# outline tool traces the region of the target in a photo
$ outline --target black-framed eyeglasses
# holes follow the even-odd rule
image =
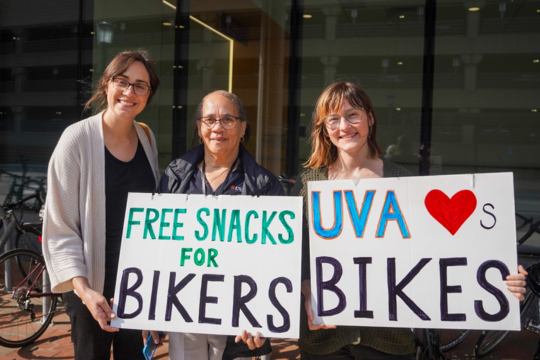
[[[151,87],[146,84],[141,82],[131,83],[124,79],[120,78],[111,78],[112,82],[115,89],[123,91],[127,90],[131,85],[135,94],[141,96],[145,96],[149,94],[152,89]]]
[[[219,122],[221,123],[222,127],[226,129],[230,129],[234,127],[236,123],[236,120],[242,120],[240,119],[242,118],[229,115],[223,117],[219,119],[209,116],[210,117],[203,117],[199,118],[199,119],[206,128],[211,129]]]
[[[361,122],[363,118],[364,112],[364,108],[363,107],[359,108],[355,108],[351,109],[343,116],[336,114],[330,114],[322,118],[325,124],[329,128],[333,130],[337,129],[340,126],[341,118],[343,118],[351,124],[357,124]]]

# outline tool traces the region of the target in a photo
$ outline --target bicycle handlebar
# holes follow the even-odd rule
[[[26,197],[15,203],[5,204],[4,208],[9,210],[20,206],[24,203],[32,199],[37,199],[38,203],[38,209],[40,209],[43,204],[43,200],[41,196],[40,191],[36,189],[33,194]]]
[[[536,232],[540,233],[540,220],[538,220],[538,221],[531,225],[529,229],[517,242],[518,245],[522,245],[527,239],[531,237],[532,234]]]

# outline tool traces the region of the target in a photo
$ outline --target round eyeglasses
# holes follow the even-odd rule
[[[355,108],[351,109],[343,116],[336,114],[330,114],[322,118],[326,126],[332,130],[336,129],[340,126],[341,118],[343,118],[351,124],[357,124],[362,121],[364,112],[364,107],[361,108]]]
[[[133,88],[133,90],[135,94],[141,96],[145,96],[149,94],[152,89],[146,84],[141,82],[131,83],[121,78],[112,78],[112,82],[115,89],[122,91],[123,91],[127,90],[131,85]]]
[[[236,123],[236,120],[241,120],[241,118],[240,117],[230,116],[231,115],[220,118],[222,119],[217,119],[213,117],[202,117],[199,119],[206,128],[211,129],[219,122],[220,122],[222,127],[226,129],[230,129],[234,127]]]

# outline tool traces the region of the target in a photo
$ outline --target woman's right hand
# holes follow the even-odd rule
[[[115,332],[119,331],[119,328],[112,327],[107,323],[117,316],[112,310],[104,296],[100,293],[92,289],[89,284],[87,278],[80,276],[72,279],[72,283],[79,296],[94,318],[99,324],[102,330],[110,332]]]
[[[307,313],[307,317],[308,325],[310,330],[329,329],[334,329],[337,327],[334,325],[319,324],[317,325],[313,324],[312,322],[314,318],[314,314],[312,308],[310,281],[308,280],[303,280],[301,288],[302,294],[304,295],[305,301],[304,305]]]

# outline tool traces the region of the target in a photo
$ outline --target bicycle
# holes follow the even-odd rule
[[[28,191],[32,191],[39,190],[44,198],[46,195],[45,187],[46,183],[46,177],[38,177],[34,178],[26,175],[28,166],[27,165],[28,160],[24,158],[21,159],[22,167],[22,175],[13,174],[0,169],[0,174],[4,174],[12,179],[9,190],[5,197],[3,205],[5,206],[13,201],[20,201]],[[28,208],[33,209],[37,204],[35,203]]]
[[[286,196],[290,195],[291,191],[294,186],[298,177],[294,176],[289,177],[288,175],[282,174],[278,176],[278,180],[281,182],[284,189],[284,192]]]
[[[536,297],[540,297],[540,263],[535,264],[526,269],[529,274],[527,278],[527,284],[532,294],[533,292]],[[540,334],[540,323],[539,321],[528,318],[525,323],[524,328],[529,331]],[[540,360],[540,338],[539,338],[533,360]]]
[[[15,203],[10,203],[0,207],[0,218],[2,221],[4,232],[0,239],[0,249],[7,247],[7,251],[12,245],[10,241],[14,232],[16,232],[16,236],[14,244],[14,248],[25,248],[41,253],[41,238],[42,222],[23,222],[23,216],[25,207],[24,204],[31,200],[35,199],[40,210],[44,202],[38,189],[31,195],[26,197]],[[21,212],[19,216],[16,215],[16,210],[20,210]]]
[[[26,197],[15,203],[10,203],[0,208],[0,213],[4,226],[4,233],[0,239],[0,248],[5,246],[9,247],[13,233],[16,232],[15,249],[7,251],[0,256],[0,279],[4,279],[0,283],[0,345],[7,347],[20,347],[28,345],[41,336],[51,322],[56,308],[58,294],[50,292],[50,282],[47,275],[45,264],[41,251],[41,222],[31,223],[24,223],[22,213],[26,202],[35,199],[40,208],[43,202],[38,189],[31,195]],[[17,218],[15,210],[21,209],[21,215]]]
[[[0,345],[11,348],[22,347],[32,343],[43,334],[51,322],[56,310],[58,294],[50,292],[50,282],[47,275],[45,263],[42,255],[27,249],[14,249],[0,255],[0,274],[4,282],[0,284]]]
[[[446,360],[443,352],[440,348],[440,335],[439,330],[435,329],[430,329],[427,328],[423,329],[415,329],[416,360]]]
[[[478,339],[475,345],[474,352],[475,357],[479,358],[484,356],[493,350],[497,345],[501,343],[510,331],[496,330],[484,330]],[[518,247],[518,254],[531,257],[540,258],[540,250],[535,248],[526,247],[522,245],[535,232],[540,233],[540,220],[535,223],[530,225],[529,230],[517,241]],[[522,323],[524,324],[527,311],[535,299],[534,293],[529,289],[520,305],[520,314]]]

